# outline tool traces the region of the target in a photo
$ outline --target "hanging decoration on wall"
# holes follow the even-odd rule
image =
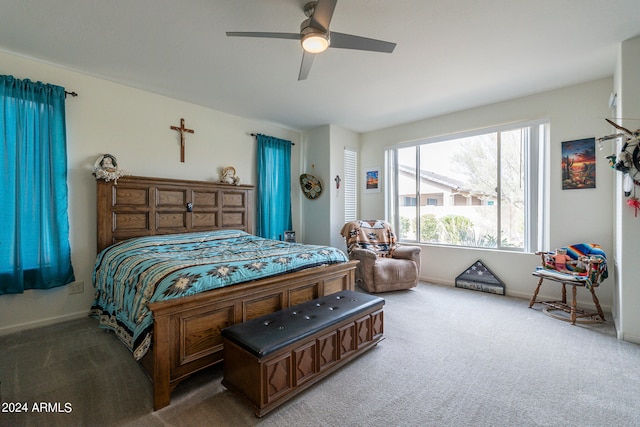
[[[184,122],[185,122],[184,118],[180,118],[180,127],[174,126],[170,126],[170,129],[180,132],[180,161],[183,162],[185,161],[185,132],[188,133],[194,134],[194,129],[186,129]]]
[[[340,187],[340,185],[341,179],[339,175],[336,175],[335,179],[334,177],[334,181],[336,182],[336,189],[339,189]]]
[[[627,203],[630,207],[634,208],[634,216],[637,217],[638,209],[640,209],[640,200],[635,195],[627,201]]]
[[[300,185],[303,193],[305,197],[311,200],[318,198],[322,194],[323,187],[320,179],[310,174],[301,174],[299,180],[300,178]]]
[[[617,156],[613,154],[607,157],[612,168],[624,174],[623,181],[623,189],[625,197],[631,197],[626,203],[635,210],[635,216],[637,216],[637,212],[640,207],[640,201],[636,196],[636,186],[640,186],[640,129],[633,132],[623,127],[608,119],[604,119],[611,125],[619,131],[618,133],[598,138],[599,143],[608,140],[624,137],[626,140]]]
[[[364,193],[377,193],[381,191],[380,182],[381,175],[380,170],[381,170],[379,166],[375,167],[366,168],[364,172]]]
[[[595,138],[589,138],[580,140],[566,141],[562,142],[562,190],[573,189],[584,189],[596,187],[596,169],[595,146]]]
[[[230,184],[236,185],[240,185],[242,183],[241,182],[240,178],[236,175],[236,171],[234,167],[230,166],[229,167],[225,167],[222,171],[221,175],[220,182]]]
[[[95,177],[100,180],[109,181],[113,180],[116,185],[119,178],[129,174],[120,168],[119,168],[116,157],[110,154],[102,154],[97,159],[92,170]]]

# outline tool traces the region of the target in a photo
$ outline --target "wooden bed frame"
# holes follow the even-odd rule
[[[288,274],[208,291],[197,295],[149,304],[155,320],[151,348],[140,361],[153,383],[153,408],[157,410],[170,404],[170,394],[179,382],[187,378],[193,373],[222,361],[222,338],[220,332],[225,327],[313,299],[347,289],[354,290],[356,262],[316,267]],[[224,229],[237,229],[252,232],[253,187],[246,185],[237,186],[210,182],[128,176],[119,179],[116,183],[97,180],[97,231],[99,251],[117,242],[133,237]]]

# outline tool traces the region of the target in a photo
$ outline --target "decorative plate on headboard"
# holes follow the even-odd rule
[[[308,174],[301,174],[300,177],[300,185],[303,193],[307,198],[312,200],[317,198],[321,195],[323,188],[321,181],[316,177],[312,175]]]

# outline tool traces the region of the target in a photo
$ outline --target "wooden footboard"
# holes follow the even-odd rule
[[[354,290],[356,261],[317,267],[289,274],[214,290],[189,297],[150,304],[154,319],[153,345],[141,362],[153,381],[155,411],[170,404],[170,393],[178,383],[195,372],[220,362],[223,358],[221,330],[228,326],[270,313],[310,300],[344,290]]]

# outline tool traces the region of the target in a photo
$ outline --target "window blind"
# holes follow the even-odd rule
[[[357,152],[353,149],[345,147],[344,152],[344,216],[345,222],[357,220],[358,207],[357,182]]]

